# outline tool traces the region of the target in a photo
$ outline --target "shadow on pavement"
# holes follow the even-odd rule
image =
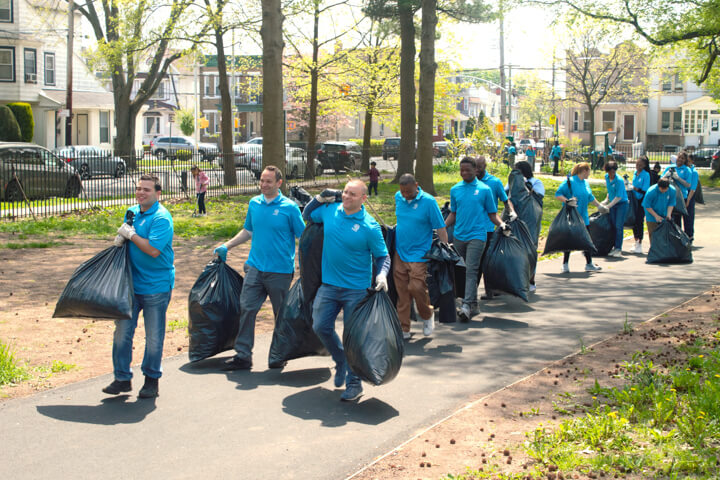
[[[128,424],[137,423],[145,419],[156,407],[155,399],[138,399],[134,402],[128,403],[129,395],[121,395],[102,399],[100,405],[41,405],[36,407],[37,412],[48,417],[63,421],[89,424],[106,425]]]
[[[288,396],[283,401],[283,412],[289,415],[306,420],[320,420],[323,427],[339,427],[351,423],[358,423],[368,425],[379,425],[399,415],[398,411],[387,403],[375,398],[364,400],[372,391],[370,386],[364,384],[364,396],[355,402],[344,402],[340,401],[341,390],[332,391],[321,387],[317,387]]]
[[[263,372],[243,371],[235,371],[223,372],[227,377],[229,381],[237,383],[237,389],[242,390],[254,390],[261,386],[274,386],[278,385],[298,388],[307,387],[320,384],[329,380],[331,376],[331,372],[330,368],[314,368],[302,370],[288,371],[285,369],[271,369]]]
[[[455,358],[455,354],[463,353],[463,349],[462,345],[456,344],[432,344],[432,337],[425,337],[423,336],[416,340],[413,338],[405,343],[404,357],[415,356],[429,357],[429,360],[438,360],[442,358]]]

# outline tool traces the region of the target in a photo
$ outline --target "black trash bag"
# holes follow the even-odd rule
[[[529,231],[537,246],[542,224],[543,202],[543,198],[526,185],[525,178],[519,170],[515,169],[510,172],[508,179],[508,188],[509,192],[508,197],[511,200],[519,219],[525,223]],[[509,212],[506,208],[503,213],[502,218],[506,223],[509,221]]]
[[[349,319],[343,332],[343,346],[350,369],[363,380],[376,385],[388,383],[397,375],[400,369],[404,352],[404,344],[401,327],[397,316],[397,312],[385,291],[369,289],[365,297],[358,303]]]
[[[625,217],[624,224],[625,227],[634,227],[636,220],[636,213],[639,206],[639,201],[634,194],[632,190],[627,190],[628,201],[629,199],[628,209]]]
[[[588,229],[592,240],[597,252],[597,256],[606,256],[612,249],[614,247],[615,237],[614,227],[611,221],[609,214],[602,214],[597,212],[590,215],[590,223]]]
[[[674,222],[664,219],[658,226],[651,236],[651,245],[647,255],[646,262],[650,264],[667,263],[692,263],[691,242],[689,238]]]
[[[531,269],[528,248],[512,233],[508,236],[504,235],[501,229],[497,228],[490,237],[490,243],[483,259],[482,265],[483,277],[486,291],[501,291],[518,297],[527,302],[531,275]]]
[[[220,258],[214,258],[205,268],[192,287],[188,299],[189,322],[188,326],[189,338],[189,358],[192,363],[215,355],[219,353],[233,348],[238,331],[241,311],[240,306],[240,298],[243,282],[243,277]]]
[[[313,198],[304,188],[297,186],[291,186],[289,192],[290,198],[296,202],[302,212],[304,208]]]
[[[322,282],[322,260],[323,238],[324,231],[322,223],[308,223],[305,228],[301,236],[298,249],[299,255],[300,277],[303,290],[303,294],[308,304],[312,304],[316,294]]]
[[[704,199],[701,182],[699,180],[697,186],[693,199],[694,198],[695,198],[695,202],[699,204],[705,204]]]
[[[465,265],[464,260],[453,246],[440,241],[438,238],[434,238],[430,250],[422,257],[428,260],[426,281],[430,298],[430,303],[435,306],[439,304],[442,296],[454,291],[455,283],[455,265]]]
[[[441,212],[443,219],[446,219],[449,214],[451,213],[450,208],[450,202],[445,202],[444,206],[441,208]],[[454,225],[448,227],[446,227],[446,230],[448,238],[448,243],[452,244],[454,237]]]
[[[284,301],[279,310],[272,337],[269,353],[268,362],[269,368],[278,368],[283,366],[286,361],[307,356],[318,355],[328,355],[327,351],[313,329],[312,309],[310,304],[304,300],[302,282],[300,278],[290,289]]]
[[[322,197],[334,197],[334,202],[337,203],[341,203],[342,201],[342,190],[332,189],[324,189],[319,195]]]
[[[68,281],[56,305],[53,317],[88,317],[119,320],[130,320],[132,316],[132,310],[134,294],[128,244],[125,242],[122,247],[110,247],[100,252],[77,268]]]
[[[676,194],[676,203],[672,212],[676,212],[684,216],[688,215],[687,209],[685,204],[685,200],[683,196],[680,184],[675,180],[670,177],[671,183],[674,187]]]
[[[391,263],[390,269],[387,275],[388,289],[388,295],[393,305],[396,305],[398,297],[397,290],[395,285],[393,272],[394,266],[392,262],[396,251],[396,226],[390,226],[382,225],[381,229]],[[374,263],[373,265],[373,272],[372,276],[373,282],[377,274]],[[414,310],[411,309],[411,317],[415,320]]]
[[[575,251],[577,250],[595,252],[595,247],[582,217],[575,207],[564,204],[556,217],[550,225],[543,255],[545,255],[556,252]]]
[[[534,239],[527,225],[518,217],[517,219],[506,223],[511,229],[512,233],[518,238],[527,250],[531,271],[531,278],[535,274],[538,256],[537,247],[537,238]]]

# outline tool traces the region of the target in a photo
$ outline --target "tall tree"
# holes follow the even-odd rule
[[[416,178],[418,182],[426,192],[435,195],[435,191],[433,179],[433,166],[432,161],[433,157],[432,144],[434,117],[435,75],[437,67],[435,60],[435,40],[437,20],[437,5],[436,0],[423,0],[422,13],[419,96],[418,107],[418,140],[416,174]]]
[[[269,165],[280,166],[284,176],[286,164],[285,157],[285,130],[283,110],[283,83],[282,68],[284,43],[283,38],[283,28],[284,16],[282,12],[280,0],[262,0],[262,25],[260,30],[263,48],[263,138],[272,141],[263,141],[263,168]]]
[[[553,111],[553,98],[551,86],[545,81],[540,79],[535,73],[518,75],[515,80],[517,86],[524,84],[520,90],[520,98],[518,112],[519,116],[518,125],[520,129],[532,131],[537,125],[537,134],[534,138],[538,139],[542,137],[542,128],[543,124],[549,125],[549,118]]]

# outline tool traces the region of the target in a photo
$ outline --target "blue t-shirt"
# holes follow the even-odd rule
[[[692,173],[690,169],[685,165],[678,167],[675,165],[669,165],[663,172],[663,177],[667,174],[671,168],[675,168],[676,172],[680,178],[684,180],[689,183],[691,183],[692,177]],[[687,198],[690,188],[686,187],[679,182],[677,182],[677,186],[680,188],[683,198]]]
[[[510,146],[508,149],[508,153],[514,155],[516,154],[516,148],[514,146]]]
[[[299,208],[296,203],[280,193],[268,204],[262,194],[254,197],[250,200],[244,225],[244,229],[252,233],[251,247],[246,263],[262,272],[281,273],[294,273],[295,245],[295,239],[300,237],[305,227]]]
[[[508,200],[507,194],[501,180],[494,176],[486,172],[481,181],[491,189],[493,201],[495,202],[496,210],[500,202],[507,202]],[[493,232],[496,226],[487,218],[487,232]]]
[[[633,190],[635,196],[638,200],[642,199],[644,194],[650,187],[650,174],[645,170],[641,170],[638,174],[637,170],[634,174],[632,183],[633,187],[638,188],[644,192],[640,192]]]
[[[691,178],[689,190],[697,190],[699,179],[699,175],[694,165],[691,167],[689,167],[691,171]]]
[[[423,256],[431,248],[433,230],[443,228],[445,224],[440,210],[434,197],[424,192],[419,187],[417,196],[409,202],[404,198],[400,192],[396,192],[395,199],[397,224],[396,229],[396,249],[400,259],[406,262],[428,262]]]
[[[667,207],[676,205],[676,194],[675,189],[671,184],[665,193],[661,192],[657,184],[650,187],[645,196],[642,205],[645,209],[646,213],[645,217],[647,222],[655,222],[658,220],[646,210],[651,207],[656,214],[664,218],[667,216]]]
[[[528,148],[525,153],[527,157],[534,157],[536,156],[536,152],[532,148]]]
[[[497,207],[493,198],[492,190],[482,182],[475,178],[470,182],[461,181],[452,187],[450,193],[451,202],[450,211],[457,213],[454,228],[454,237],[462,241],[477,239],[485,241],[489,230],[488,224],[493,224],[487,214],[497,212]]]
[[[377,258],[389,256],[379,224],[365,211],[364,205],[359,212],[349,215],[345,214],[342,204],[325,204],[311,212],[311,220],[324,224],[324,230],[322,260],[322,283],[349,289],[365,289],[370,287],[372,282],[372,257]]]
[[[556,146],[553,146],[550,154],[550,158],[553,159],[558,160],[560,159],[562,154],[562,150],[560,146],[558,145],[554,145]]]
[[[606,187],[608,194],[608,201],[613,201],[616,197],[620,197],[619,203],[628,203],[627,190],[626,192],[624,180],[616,174],[614,179],[610,181],[608,173],[605,175]]]
[[[586,226],[589,225],[588,204],[595,200],[589,184],[586,180],[581,180],[576,174],[570,178],[570,186],[568,186],[568,181],[567,179],[562,182],[555,194],[556,197],[561,195],[569,199],[573,197],[577,198],[577,209],[583,218]],[[571,193],[570,187],[572,187],[572,191]]]
[[[174,227],[172,216],[160,203],[157,202],[144,212],[140,212],[140,206],[136,205],[128,209],[134,214],[133,224],[137,235],[148,240],[150,245],[161,252],[159,256],[154,258],[143,252],[132,242],[128,241],[134,292],[141,295],[149,295],[168,292],[174,288],[175,273],[174,260],[174,252],[172,246]]]

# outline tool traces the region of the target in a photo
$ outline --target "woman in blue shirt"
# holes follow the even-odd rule
[[[695,203],[696,205],[695,194],[698,188],[699,176],[698,172],[695,168],[691,155],[685,155],[686,165],[690,170],[691,174],[690,180],[690,184],[686,201],[686,207],[688,214],[684,219],[684,230],[692,242],[694,235]]]
[[[638,201],[636,204],[635,219],[635,223],[633,226],[633,233],[635,241],[635,245],[632,253],[642,254],[642,243],[644,235],[644,211],[642,204],[645,194],[651,185],[651,178],[648,158],[643,155],[636,162],[636,171],[634,174],[632,183],[633,187],[633,193]]]
[[[586,228],[589,224],[588,203],[594,203],[602,213],[608,213],[608,209],[597,201],[593,195],[587,180],[590,174],[590,166],[586,161],[575,165],[571,172],[572,177],[563,181],[556,192],[555,197],[570,206],[575,206],[585,222]],[[590,250],[584,253],[587,262],[584,270],[589,272],[602,270],[602,268],[596,264],[592,263],[592,258]],[[561,273],[569,273],[569,261],[570,253],[568,250],[564,255],[563,263]]]
[[[615,240],[614,247],[608,254],[608,256],[617,257],[622,257],[622,248],[624,224],[629,202],[623,179],[617,175],[617,170],[618,166],[616,161],[611,160],[606,163],[605,168],[606,173],[605,178],[607,193],[607,197],[603,203],[609,209],[610,221],[614,228]]]

